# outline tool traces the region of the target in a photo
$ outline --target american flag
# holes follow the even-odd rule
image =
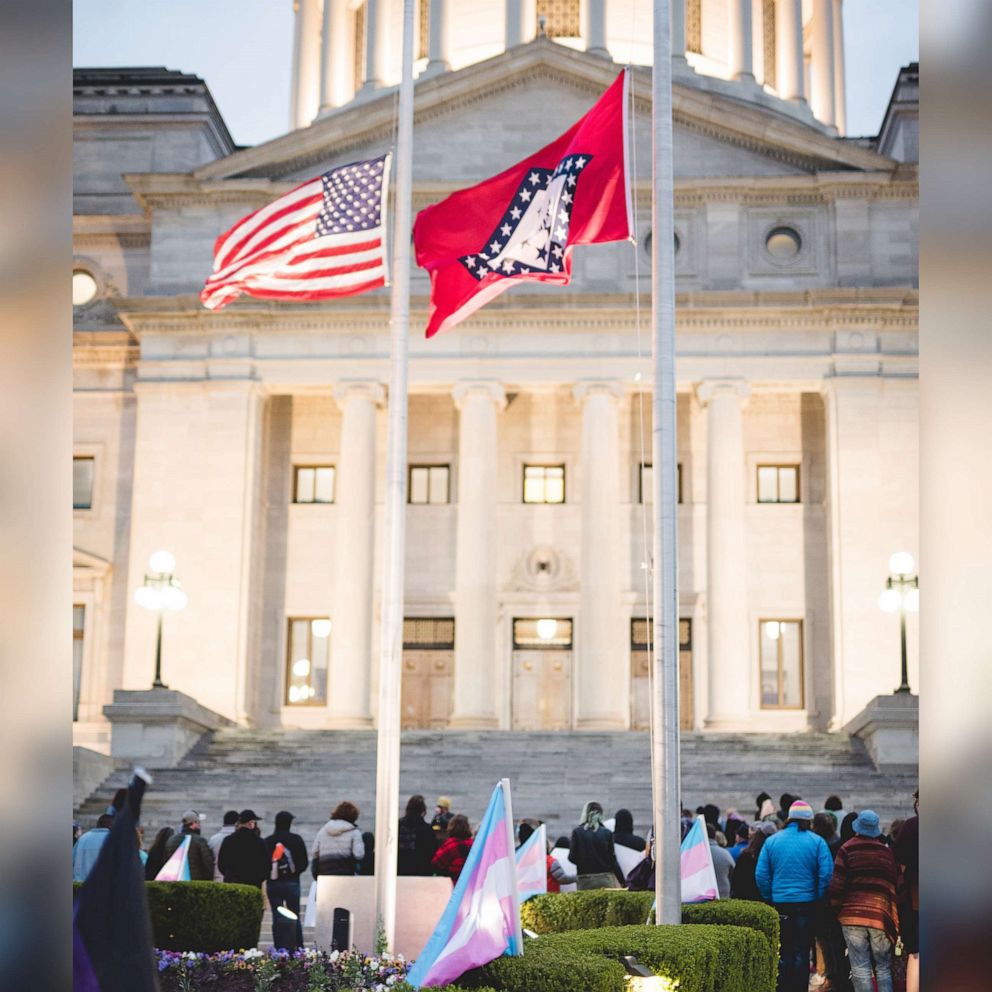
[[[330,171],[303,184],[246,217],[217,239],[214,250],[214,267],[200,295],[203,305],[211,309],[220,309],[243,293],[260,298],[295,300],[317,300],[352,295],[384,286],[387,280],[385,237],[386,198],[390,157],[388,153],[378,158],[354,163]]]

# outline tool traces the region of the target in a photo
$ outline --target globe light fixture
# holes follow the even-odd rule
[[[906,621],[906,612],[918,612],[919,604],[918,575],[913,574],[915,563],[912,555],[908,552],[900,551],[891,555],[889,562],[890,575],[886,580],[884,591],[880,594],[878,602],[879,608],[885,612],[892,613],[898,612],[900,620],[901,671],[901,682],[895,693],[909,693]]]
[[[331,630],[331,620],[324,618],[318,618],[311,621],[311,631],[313,636],[317,638],[326,638],[330,636]]]
[[[188,597],[173,573],[176,562],[173,554],[165,550],[158,550],[151,555],[149,561],[149,571],[145,576],[142,585],[135,590],[134,597],[138,605],[157,614],[157,627],[155,672],[152,688],[167,688],[161,677],[163,615],[166,610],[175,611],[183,610],[188,603]]]
[[[542,618],[537,621],[536,628],[538,637],[542,640],[547,641],[553,640],[557,633],[558,625],[556,619],[546,618]]]

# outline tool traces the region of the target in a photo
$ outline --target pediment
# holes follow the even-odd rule
[[[540,39],[481,63],[418,81],[415,88],[414,180],[415,184],[464,186],[477,182],[529,155],[561,133],[588,110],[621,69],[620,65]],[[732,98],[710,80],[677,84],[673,92],[675,176],[682,179],[751,176],[794,176],[830,170],[891,171],[895,164],[879,154],[828,135],[816,125],[805,123],[767,106]],[[394,143],[396,95],[391,89],[328,114],[309,126],[206,165],[193,174],[197,180],[249,179],[302,180],[321,171],[387,150]],[[647,181],[651,166],[650,69],[637,67],[633,79],[635,115],[632,131],[636,148],[636,176]]]
[[[85,570],[98,576],[106,575],[112,568],[111,562],[101,557],[74,546],[72,564],[74,570]]]

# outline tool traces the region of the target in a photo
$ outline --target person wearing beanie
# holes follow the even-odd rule
[[[882,837],[878,815],[870,810],[862,810],[853,824],[854,837],[841,846],[837,856],[829,891],[829,899],[841,925],[847,947],[854,992],[892,992],[892,950],[898,934],[896,893],[898,869],[894,856]]]
[[[780,918],[780,954],[778,992],[806,992],[809,980],[809,970],[818,906],[826,895],[833,871],[833,863],[826,842],[812,830],[814,813],[809,803],[797,798],[789,806],[785,828],[767,839],[760,852],[754,877],[763,899],[775,906]]]
[[[214,855],[206,839],[201,836],[201,815],[196,811],[191,809],[183,813],[180,832],[170,836],[164,847],[164,863],[167,863],[179,846],[189,837],[188,861],[190,881],[214,881],[215,861]]]
[[[302,837],[290,830],[294,816],[290,811],[279,811],[274,818],[274,832],[263,840],[271,867],[266,884],[266,891],[273,915],[273,946],[293,951],[304,946],[300,913],[301,891],[300,877],[308,865],[307,848]],[[283,906],[297,916],[295,928],[286,926],[277,915],[277,908]]]
[[[221,829],[209,838],[208,844],[214,856],[215,861],[214,876],[214,881],[222,882],[224,878],[221,874],[217,863],[221,846],[225,838],[235,831],[239,815],[238,810],[228,810],[223,816]]]
[[[435,838],[439,844],[448,837],[448,833],[449,825],[453,817],[451,810],[451,801],[449,797],[443,795],[438,797],[433,818],[430,824],[431,828],[434,832]]]

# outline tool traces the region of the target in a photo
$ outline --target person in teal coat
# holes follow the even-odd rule
[[[780,955],[778,992],[806,992],[808,986],[810,958],[813,942],[817,907],[826,896],[833,870],[833,861],[827,843],[811,829],[814,815],[809,804],[800,799],[790,805],[786,827],[766,841],[760,852],[754,877],[763,899],[775,907],[780,917]]]

